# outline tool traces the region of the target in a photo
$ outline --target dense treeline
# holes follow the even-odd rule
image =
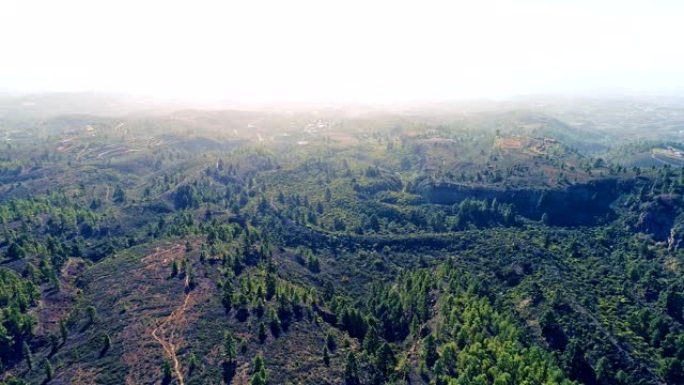
[[[436,384],[495,384],[546,383],[571,384],[553,357],[538,346],[525,346],[525,333],[511,316],[494,309],[481,282],[461,269],[446,263],[436,268],[404,273],[390,286],[376,286],[370,300],[362,307],[370,312],[367,318],[356,316],[354,312],[347,309],[342,311],[341,326],[353,335],[364,329],[363,341],[364,351],[372,364],[369,370],[372,383],[382,383],[386,378],[404,382],[410,378],[411,367],[418,367],[420,375]],[[401,347],[407,344],[420,345],[420,354],[410,353],[400,359],[396,358],[391,346]]]
[[[24,350],[33,335],[33,330],[37,320],[28,312],[31,307],[35,306],[40,296],[38,288],[29,280],[23,279],[11,270],[4,268],[0,268],[0,362],[4,371],[7,364],[15,362],[26,354]]]

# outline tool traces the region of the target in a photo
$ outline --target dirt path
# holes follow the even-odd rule
[[[180,322],[183,318],[191,297],[191,292],[186,290],[189,286],[189,278],[186,274],[185,281],[186,294],[183,303],[178,307],[151,332],[152,337],[161,345],[164,352],[172,361],[173,365],[173,369],[180,385],[185,385],[184,379],[180,362],[176,353],[176,346],[174,342],[175,329],[173,329],[173,326]],[[167,326],[171,326],[171,331],[170,336],[166,337]]]
[[[679,165],[675,163],[668,162],[667,160],[661,159],[657,157],[656,158],[656,154],[652,152],[651,154],[651,158],[662,164],[669,165],[669,166],[678,167]]]

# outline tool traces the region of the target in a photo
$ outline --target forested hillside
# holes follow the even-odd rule
[[[285,384],[584,385],[684,384],[684,148],[681,125],[684,109],[654,102],[649,108],[635,109],[634,101],[590,102],[456,107],[389,111],[328,109],[110,112],[90,105],[89,110],[103,115],[66,114],[62,105],[31,114],[6,101],[0,124],[0,384]],[[654,128],[639,132],[635,121]]]

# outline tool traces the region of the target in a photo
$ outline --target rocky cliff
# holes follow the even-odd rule
[[[444,182],[420,181],[414,185],[413,192],[422,195],[428,202],[438,204],[452,204],[457,203],[467,198],[484,199],[496,199],[500,202],[513,204],[517,213],[531,219],[540,219],[543,214],[547,214],[548,224],[559,225],[588,225],[604,219],[612,214],[611,204],[616,200],[622,191],[627,191],[632,184],[628,181],[622,181],[615,179],[600,179],[584,184],[578,184],[558,189],[498,188],[500,187],[474,186]]]
[[[636,225],[636,230],[651,235],[653,239],[658,241],[667,242],[669,249],[673,250],[681,247],[684,242],[684,214],[683,199],[681,195],[677,194],[662,194],[654,197],[650,200],[639,205],[639,216]]]

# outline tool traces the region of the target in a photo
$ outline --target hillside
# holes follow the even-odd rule
[[[4,101],[0,125],[0,384],[436,384],[583,384],[587,385],[684,384],[684,181],[680,121],[684,109],[661,101],[555,101],[541,106],[533,102],[386,110],[363,108],[276,108],[269,110],[160,110],[105,109],[112,101],[93,98],[83,111],[48,103],[44,112],[27,118],[24,105]]]

